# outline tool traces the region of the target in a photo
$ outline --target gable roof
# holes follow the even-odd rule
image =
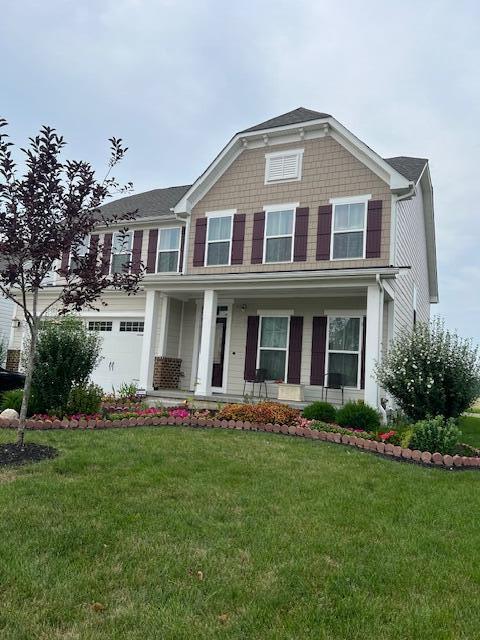
[[[426,164],[428,163],[428,159],[403,156],[396,156],[398,157],[386,158],[384,159],[386,162],[405,177],[410,180],[416,183],[422,174]]]
[[[328,114],[315,111],[301,107],[296,109],[243,130],[238,133],[244,133],[285,126],[315,120],[332,117]]]
[[[102,213],[107,217],[115,214],[120,215],[137,210],[135,218],[147,218],[161,216],[172,216],[171,210],[188,190],[191,185],[183,185],[171,187],[155,189],[137,194],[124,197],[106,204],[101,207]]]

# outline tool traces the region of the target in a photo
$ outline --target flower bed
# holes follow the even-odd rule
[[[220,419],[212,416],[207,417],[163,415],[149,413],[145,415],[115,420],[99,419],[44,420],[32,419],[27,420],[26,428],[30,430],[69,429],[91,429],[124,428],[142,426],[174,425],[195,427],[232,429],[248,431],[262,431],[352,446],[370,452],[400,460],[426,465],[452,469],[459,468],[480,469],[480,456],[444,455],[437,452],[419,451],[365,437],[366,433],[344,429],[341,434],[338,429],[327,431],[323,428],[318,429],[308,426],[265,423],[254,423],[246,421]],[[17,428],[18,420],[0,419],[0,428]]]

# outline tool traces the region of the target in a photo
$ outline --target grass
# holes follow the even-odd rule
[[[462,432],[462,436],[461,440],[465,443],[475,447],[480,448],[480,416],[476,417],[462,416],[459,420],[459,427]]]
[[[479,532],[474,519],[480,508],[480,472],[450,472],[394,462],[338,445],[262,434],[171,427],[91,432],[43,432],[28,435],[29,439],[60,448],[59,458],[0,473],[0,637],[9,640],[113,640],[251,639],[274,640],[474,638],[478,636],[478,602],[480,597]],[[12,432],[0,431],[0,441],[12,440]]]

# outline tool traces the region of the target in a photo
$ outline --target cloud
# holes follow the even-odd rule
[[[301,105],[331,113],[383,156],[405,154],[430,158],[435,197],[441,304],[437,309],[464,334],[480,340],[478,316],[480,274],[478,180],[480,82],[477,77],[480,60],[480,5],[474,1],[420,3],[408,0],[400,4],[374,0],[268,0],[228,3],[218,0],[25,0],[3,6],[0,27],[0,52],[5,63],[2,70],[2,110],[11,122],[13,136],[21,142],[45,122],[58,126],[69,142],[71,156],[89,158],[101,169],[106,159],[106,138],[120,134],[131,147],[120,177],[133,180],[138,190],[189,182],[199,175],[235,131]]]

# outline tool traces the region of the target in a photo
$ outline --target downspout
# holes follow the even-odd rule
[[[384,309],[384,303],[385,291],[379,272],[376,275],[376,282],[379,288],[380,292],[380,306],[379,329],[378,362],[383,358],[383,331]],[[381,414],[382,418],[382,423],[385,424],[387,423],[387,416],[386,407],[382,401],[382,399],[379,400],[377,395],[377,405]],[[379,394],[379,388],[377,392]]]
[[[397,243],[397,230],[398,226],[397,203],[409,199],[415,195],[416,191],[416,183],[410,183],[410,188],[408,192],[402,196],[392,193],[391,212],[391,225],[392,231],[390,240],[391,242],[390,261],[392,266],[397,265],[397,253],[396,249]]]

